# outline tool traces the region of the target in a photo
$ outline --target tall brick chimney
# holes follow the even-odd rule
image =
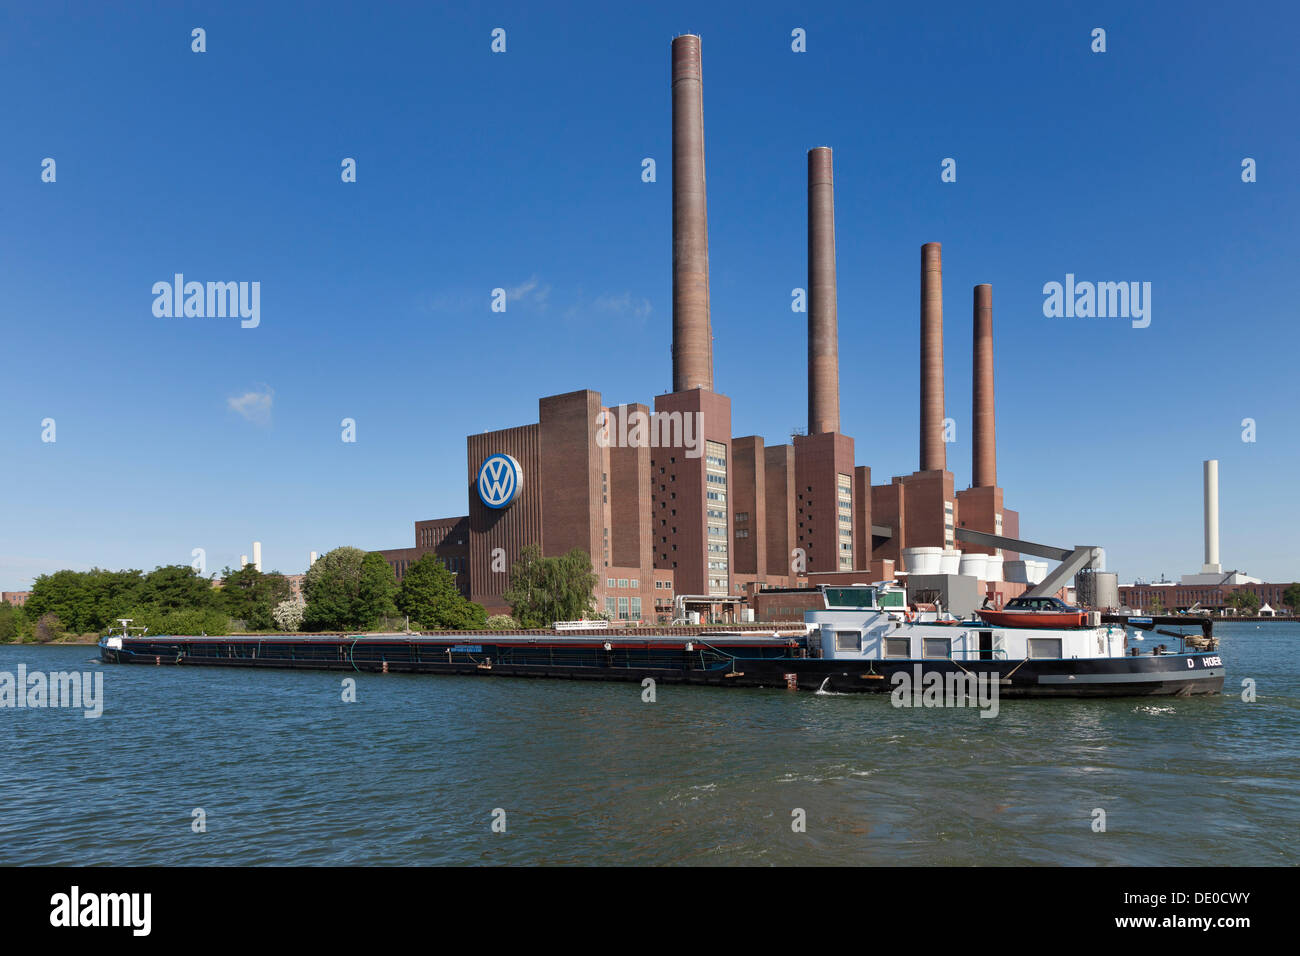
[[[921,246],[921,339],[920,362],[920,471],[946,470],[946,450],[943,438],[944,402],[943,357],[942,272],[940,243],[931,242]]]
[[[992,310],[992,287],[988,284],[978,284],[973,291],[973,487],[993,487],[997,485]]]
[[[837,314],[836,269],[832,151],[829,147],[818,147],[808,151],[808,390],[808,435],[840,431]]]
[[[707,222],[702,102],[701,42],[699,36],[686,34],[673,39],[671,46],[673,237],[673,391],[680,392],[699,387],[713,389],[709,291]]]

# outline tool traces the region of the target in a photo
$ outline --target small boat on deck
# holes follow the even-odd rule
[[[1089,626],[1088,612],[1082,608],[1072,607],[1057,597],[1020,597],[1011,599],[1002,610],[981,609],[976,612],[982,620],[993,626],[1015,628],[1077,628]]]

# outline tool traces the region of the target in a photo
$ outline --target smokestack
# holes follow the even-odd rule
[[[255,541],[253,544],[253,564],[258,572],[262,572],[262,565],[261,542]]]
[[[1218,473],[1218,460],[1205,460],[1204,465],[1204,561],[1202,573],[1222,573],[1219,551]]]
[[[921,348],[920,471],[944,470],[946,466],[946,452],[943,436],[944,406],[942,316],[942,273],[940,244],[931,242],[921,246]]]
[[[809,435],[840,431],[838,364],[836,270],[832,149],[819,147],[808,151],[808,347]]]
[[[992,287],[988,283],[974,286],[973,306],[973,487],[992,487],[997,485],[996,464],[992,306]]]
[[[317,558],[317,552],[311,551],[309,554],[309,569],[316,562]]]
[[[241,555],[240,559],[240,563],[241,569],[247,566],[249,562],[247,555]]]
[[[712,390],[712,341],[710,323],[707,224],[702,99],[701,42],[697,35],[682,35],[671,41],[673,221],[673,391],[678,392],[698,387]]]

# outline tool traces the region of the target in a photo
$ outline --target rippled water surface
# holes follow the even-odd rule
[[[1300,624],[1222,626],[1228,680],[1223,697],[1071,701],[1004,701],[996,719],[980,718],[978,709],[894,709],[887,698],[660,686],[656,703],[642,703],[640,685],[465,677],[356,675],[357,703],[342,702],[340,673],[100,665],[92,647],[0,647],[0,670],[93,670],[104,673],[105,711],[98,720],[74,710],[0,709],[0,864],[627,864],[1294,864],[1300,861]],[[1257,681],[1257,701],[1241,701],[1242,679]],[[807,833],[790,830],[795,808],[806,813]],[[493,810],[505,810],[506,833],[492,833]],[[191,830],[196,807],[206,812],[206,833]],[[1106,813],[1106,833],[1092,831],[1097,808]]]

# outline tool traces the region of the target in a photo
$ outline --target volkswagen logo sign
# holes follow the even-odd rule
[[[477,481],[478,494],[483,503],[489,508],[500,509],[507,507],[519,494],[522,488],[522,470],[517,460],[508,454],[496,453],[485,459],[479,469]]]

